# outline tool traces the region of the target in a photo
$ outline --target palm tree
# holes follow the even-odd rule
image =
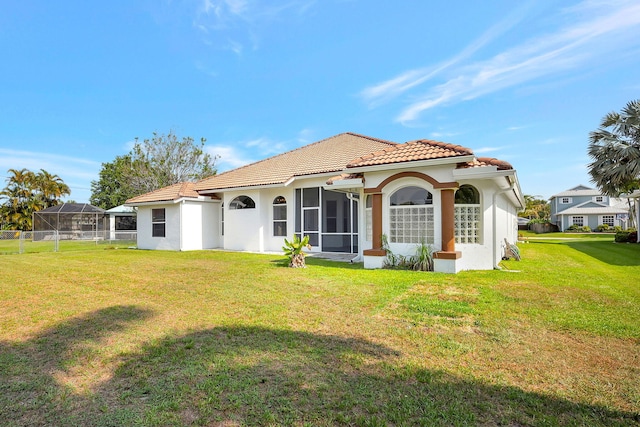
[[[603,193],[614,197],[623,192],[628,192],[634,189],[640,188],[640,100],[635,100],[630,102],[622,109],[620,113],[612,112],[606,115],[603,119],[598,130],[591,132],[588,153],[593,160],[588,166],[588,171],[591,176],[592,180]]]
[[[50,173],[43,169],[41,169],[39,173],[35,177],[35,184],[36,189],[39,193],[39,197],[42,204],[41,208],[43,209],[60,204],[62,196],[67,195],[71,193],[69,188],[58,175]]]
[[[34,212],[59,204],[62,196],[70,194],[70,189],[58,175],[51,174],[42,169],[37,174],[25,169],[9,169],[8,185],[0,193],[1,210],[3,227],[20,230],[32,230],[32,217]]]

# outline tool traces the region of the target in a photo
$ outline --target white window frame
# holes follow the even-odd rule
[[[288,232],[287,228],[287,221],[288,215],[286,198],[283,196],[277,196],[272,203],[272,235],[275,237],[286,237]],[[284,207],[284,219],[276,219],[276,210]],[[284,224],[284,234],[276,234],[276,224]],[[283,200],[283,202],[278,202],[279,198]]]
[[[611,227],[614,227],[615,225],[615,220],[616,216],[614,215],[602,215],[600,218],[600,225],[606,224]],[[609,218],[611,220],[609,221],[605,221],[605,218]]]
[[[586,218],[582,215],[571,216],[571,225],[573,225],[580,226],[580,227],[584,226],[585,219]]]
[[[594,196],[593,200],[597,203],[604,203],[605,201],[605,196]]]
[[[157,238],[162,238],[166,237],[166,208],[152,208],[151,213],[152,237]],[[162,211],[162,219],[157,219],[156,215],[154,215],[154,211]],[[162,225],[162,235],[156,233],[156,225]]]
[[[560,204],[571,204],[572,202],[572,198],[570,197],[561,197],[560,200]]]

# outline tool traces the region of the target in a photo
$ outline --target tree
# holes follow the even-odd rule
[[[628,103],[621,111],[608,113],[603,119],[599,129],[590,133],[588,153],[593,160],[588,166],[588,171],[593,181],[603,194],[615,197],[622,193],[631,191],[640,187],[640,99]]]
[[[526,204],[525,210],[519,214],[519,216],[532,219],[550,220],[550,206],[546,200],[537,198],[531,195],[524,195],[525,200]]]
[[[69,188],[58,175],[51,174],[42,168],[37,174],[24,168],[20,170],[14,169],[8,169],[9,175],[6,186],[0,193],[0,198],[2,202],[0,207],[1,221],[3,228],[7,229],[26,230],[32,230],[32,217],[34,212],[59,204],[62,197],[71,193]]]
[[[171,130],[167,135],[154,133],[152,138],[139,142],[137,138],[134,146],[130,153],[124,156],[118,156],[112,163],[103,163],[100,173],[100,180],[92,182],[92,190],[91,201],[94,205],[107,209],[121,204],[129,198],[181,182],[198,180],[216,174],[215,163],[217,157],[213,157],[204,150],[205,138],[200,139],[200,144],[195,144],[193,138],[189,137],[178,138]]]
[[[125,155],[123,156],[117,156],[113,162],[107,163],[103,163],[99,175],[99,180],[91,182],[91,192],[90,203],[95,206],[106,209],[121,205],[128,199],[142,193],[136,193],[129,184],[127,176],[128,172],[131,168],[131,155]]]

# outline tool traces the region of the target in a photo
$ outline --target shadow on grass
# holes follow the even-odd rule
[[[617,243],[606,241],[596,241],[588,242],[573,241],[562,243],[572,248],[586,254],[603,262],[611,265],[624,266],[640,266],[640,244]]]
[[[638,425],[638,414],[613,411],[600,406],[580,404],[508,386],[498,386],[456,377],[443,372],[403,366],[399,354],[384,346],[360,339],[249,326],[218,327],[151,343],[132,354],[123,355],[114,364],[115,374],[88,392],[78,393],[58,383],[52,373],[69,366],[69,351],[80,343],[101,339],[105,334],[125,327],[127,323],[146,318],[152,313],[132,307],[113,307],[58,326],[24,344],[1,343],[0,352],[0,424],[4,426],[55,425],[111,426],[130,425],[356,425],[367,426],[390,425]],[[91,370],[92,358],[86,355],[82,369]]]

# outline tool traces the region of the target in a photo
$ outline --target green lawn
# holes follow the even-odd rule
[[[534,240],[520,245],[523,261],[503,261],[504,271],[463,272],[457,275],[385,270],[370,271],[356,265],[309,259],[307,270],[285,268],[281,256],[206,251],[178,253],[100,247],[96,250],[0,256],[0,425],[4,426],[259,425],[451,426],[456,425],[555,426],[631,426],[640,424],[640,245],[616,244],[597,235],[593,238]]]

